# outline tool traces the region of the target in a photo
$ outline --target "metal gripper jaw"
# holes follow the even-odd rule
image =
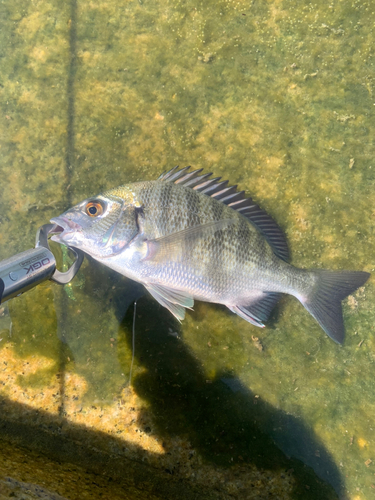
[[[20,295],[26,291],[49,279],[60,284],[67,284],[72,280],[78,271],[82,263],[84,256],[83,252],[77,249],[69,247],[76,258],[69,270],[65,272],[61,272],[56,269],[56,260],[49,247],[48,240],[48,235],[55,232],[56,224],[45,224],[38,229],[36,236],[36,241],[35,248],[22,252],[0,262],[0,304],[16,296]]]

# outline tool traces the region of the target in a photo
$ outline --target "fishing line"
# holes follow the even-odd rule
[[[133,319],[132,332],[132,356],[130,368],[129,377],[129,386],[131,385],[131,381],[132,375],[133,366],[135,354],[135,330],[136,310],[136,300],[134,303]]]

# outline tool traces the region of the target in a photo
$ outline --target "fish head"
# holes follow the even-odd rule
[[[113,256],[121,252],[139,232],[138,216],[142,209],[135,203],[134,198],[125,189],[122,196],[109,192],[84,200],[57,217],[53,218],[51,222],[57,225],[52,240],[61,244],[77,248],[97,259]]]

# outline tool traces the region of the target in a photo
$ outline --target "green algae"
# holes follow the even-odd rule
[[[374,163],[375,83],[373,43],[375,10],[371,2],[222,1],[216,2],[141,1],[65,4],[42,1],[1,3],[0,51],[1,137],[0,259],[32,246],[36,228],[72,204],[92,194],[126,182],[155,177],[175,164],[206,168],[247,190],[280,224],[289,238],[293,263],[298,266],[374,270]],[[220,380],[237,379],[257,399],[275,409],[301,419],[331,456],[350,498],[369,498],[373,486],[374,441],[372,424],[375,396],[372,373],[375,356],[373,309],[374,291],[371,281],[343,306],[347,336],[342,348],[329,340],[297,301],[288,297],[277,306],[265,330],[259,330],[217,306],[198,303],[181,327],[146,299],[139,300],[136,339],[134,385],[150,407],[163,434],[171,426],[176,434],[190,433],[203,456],[212,445],[202,446],[207,427],[193,435],[189,422],[204,410],[202,398],[193,408],[183,405],[169,412],[162,402],[172,390],[173,370],[154,387],[154,397],[142,386],[143,369],[153,378],[156,370],[167,370],[177,352],[159,347],[174,341],[182,342],[195,363],[185,354],[180,397],[192,398],[207,386],[219,392]],[[128,381],[131,356],[131,310],[122,322],[129,300],[126,290],[129,284],[118,280],[91,261],[82,268],[83,283],[74,289],[74,302],[56,285],[43,286],[10,303],[13,343],[20,357],[38,353],[53,360],[53,365],[21,383],[41,387],[67,365],[88,380],[87,400],[111,400]],[[288,430],[282,420],[281,431],[272,431],[265,415],[259,417],[259,426],[287,449]],[[143,327],[147,314],[162,324],[166,340],[151,323]],[[245,404],[241,397],[228,397],[236,409]],[[219,412],[211,397],[206,412]],[[238,447],[243,435],[232,435]],[[232,422],[227,411],[221,419]],[[172,423],[177,413],[180,425]],[[160,352],[157,367],[153,359]],[[256,337],[264,348],[257,348]],[[233,421],[237,426],[243,415]]]

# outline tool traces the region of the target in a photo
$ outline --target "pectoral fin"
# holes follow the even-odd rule
[[[148,249],[146,255],[142,260],[150,260],[160,262],[168,260],[169,261],[175,261],[188,258],[188,255],[183,255],[184,250],[190,247],[192,243],[199,239],[203,240],[218,231],[229,227],[233,225],[237,222],[236,219],[225,219],[217,221],[212,221],[192,227],[158,238],[146,241]]]
[[[176,290],[174,290],[159,284],[148,284],[144,286],[149,292],[161,305],[165,307],[180,321],[184,320],[185,314],[185,308],[192,309],[194,302],[193,298],[189,295],[183,292]]]

